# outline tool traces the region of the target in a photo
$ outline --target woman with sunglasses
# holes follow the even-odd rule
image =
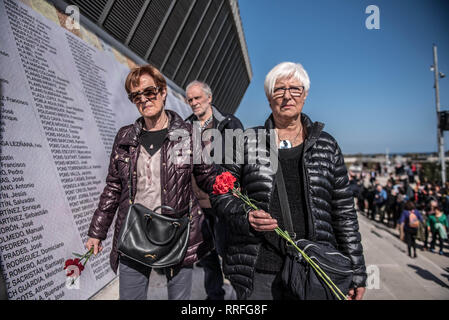
[[[213,165],[195,164],[191,161],[192,154],[188,152],[186,161],[175,160],[178,148],[179,134],[183,132],[192,135],[192,129],[177,113],[165,109],[167,94],[167,86],[166,81],[158,69],[150,65],[145,65],[131,70],[125,82],[125,88],[131,101],[137,108],[141,116],[135,123],[124,127],[118,131],[114,143],[104,190],[100,197],[99,205],[94,214],[88,232],[89,240],[85,243],[88,249],[93,248],[95,255],[103,249],[101,241],[106,239],[108,230],[118,209],[110,259],[111,266],[115,274],[119,268],[120,299],[146,300],[151,268],[119,255],[117,251],[118,236],[127,214],[130,202],[139,203],[150,209],[163,205],[171,207],[177,212],[188,212],[192,202],[191,230],[186,256],[181,264],[173,268],[174,272],[167,273],[168,299],[186,300],[190,298],[192,279],[193,264],[211,249],[212,243],[207,231],[202,229],[204,217],[191,188],[191,175],[194,175],[199,186],[205,191],[211,193],[216,174]],[[130,173],[132,177],[132,188],[131,193],[128,185]],[[168,210],[162,209],[162,214],[170,214]]]

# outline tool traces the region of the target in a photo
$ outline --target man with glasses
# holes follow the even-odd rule
[[[203,266],[205,274],[205,288],[208,300],[223,300],[225,295],[223,287],[223,276],[220,261],[218,255],[223,257],[225,252],[228,233],[224,219],[216,216],[216,212],[211,207],[208,195],[200,190],[193,179],[194,191],[200,203],[201,208],[206,215],[209,224],[214,236],[215,249],[201,260],[201,265]],[[198,81],[193,81],[187,85],[186,90],[187,103],[191,106],[193,114],[186,119],[187,122],[199,125],[201,131],[204,132],[208,129],[216,129],[220,132],[222,139],[222,162],[224,163],[225,130],[243,129],[243,126],[238,118],[230,114],[222,114],[212,103],[213,98],[211,89],[206,83]]]

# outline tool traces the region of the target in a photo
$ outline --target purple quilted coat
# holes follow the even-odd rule
[[[161,181],[162,195],[161,204],[169,206],[180,212],[187,211],[190,201],[192,201],[192,215],[190,236],[188,249],[182,265],[191,265],[205,254],[210,251],[213,245],[211,239],[210,233],[203,214],[193,193],[190,175],[194,175],[199,186],[205,191],[210,193],[216,176],[216,171],[213,165],[199,164],[193,165],[193,143],[191,143],[192,129],[191,125],[184,122],[178,114],[169,110],[165,110],[169,118],[168,135],[161,148]],[[130,164],[133,178],[132,198],[135,199],[137,180],[136,166],[140,149],[139,136],[144,123],[142,116],[133,124],[121,128],[116,136],[112,150],[105,189],[101,194],[98,207],[94,213],[87,236],[102,240],[106,238],[108,230],[118,210],[118,214],[115,224],[115,229],[110,257],[110,263],[113,270],[117,274],[119,256],[117,250],[117,243],[119,234],[130,206],[129,181]],[[183,143],[189,151],[184,155],[180,153],[180,147],[179,143]],[[187,161],[175,163],[174,159],[175,155]],[[169,211],[162,210],[163,214],[171,215]],[[177,141],[170,141],[173,136],[178,137]],[[185,132],[184,136],[180,137],[180,133]]]

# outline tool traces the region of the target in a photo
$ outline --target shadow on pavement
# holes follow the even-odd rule
[[[407,253],[406,247],[402,246],[400,247],[399,245],[395,244],[392,245],[396,248],[401,252],[405,254]]]
[[[438,278],[435,275],[428,271],[418,266],[408,264],[408,266],[416,271],[417,275],[421,276],[423,279],[435,282],[436,283],[442,287],[448,289],[449,289],[449,286]],[[443,275],[444,277],[449,278],[449,275]]]
[[[449,281],[449,267],[447,267],[443,270],[447,273],[445,274],[440,274],[444,277]]]

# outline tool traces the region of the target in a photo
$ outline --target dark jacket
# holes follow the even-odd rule
[[[217,129],[221,133],[222,139],[222,163],[226,162],[225,161],[225,130],[230,129],[230,130],[241,129],[243,130],[243,126],[239,119],[234,116],[230,114],[224,114],[219,111],[216,107],[212,105],[213,117],[213,123],[212,128]],[[209,208],[211,207],[208,194],[203,191],[197,187],[195,179],[193,179],[194,193],[200,204],[201,208]],[[193,121],[198,121],[196,116],[192,113],[185,121],[193,125]]]
[[[304,150],[302,164],[306,205],[309,224],[308,228],[310,240],[333,246],[352,259],[354,273],[352,287],[364,286],[367,278],[356,212],[354,208],[353,196],[349,187],[348,176],[341,150],[333,137],[322,130],[324,125],[318,122],[313,123],[306,115],[302,114],[301,119],[307,134],[304,144]],[[239,299],[244,299],[249,296],[253,289],[253,279],[256,262],[263,238],[262,234],[252,229],[248,221],[247,210],[242,201],[230,194],[211,197],[213,206],[228,218],[230,233],[227,254],[225,258],[224,269],[225,274],[230,280],[237,292]],[[275,182],[275,174],[274,169],[262,164],[270,159],[266,153],[258,153],[258,163],[247,163],[248,145],[252,146],[261,141],[261,135],[265,135],[266,141],[270,141],[270,129],[274,129],[274,123],[271,115],[263,127],[257,128],[262,130],[256,134],[245,138],[244,157],[245,165],[224,165],[237,179],[241,186],[243,193],[247,194],[258,208],[270,212],[270,203]]]
[[[176,112],[165,110],[169,118],[168,134],[161,148],[161,181],[162,195],[161,204],[172,207],[177,211],[186,212],[192,199],[193,206],[189,245],[183,265],[191,265],[212,248],[211,238],[205,223],[204,217],[197,201],[193,195],[190,175],[194,175],[199,186],[207,192],[212,192],[212,187],[215,180],[216,172],[214,166],[202,164],[192,165],[193,151],[193,144],[190,140],[192,133],[191,125],[184,122]],[[140,149],[139,137],[144,124],[142,116],[133,124],[121,128],[116,136],[112,150],[106,183],[104,190],[100,197],[99,205],[94,214],[88,232],[88,236],[102,240],[106,239],[108,230],[118,209],[110,258],[111,268],[117,273],[118,261],[117,242],[121,227],[125,219],[130,205],[129,192],[129,173],[131,164],[132,176],[132,199],[136,196],[137,176],[136,167]],[[190,150],[187,163],[175,164],[173,147],[177,146],[179,151],[179,143],[189,143]],[[178,136],[178,129],[183,129],[187,136],[181,137],[176,141],[171,141],[169,137]],[[163,214],[171,215],[170,211],[162,210]]]
[[[240,120],[233,115],[231,114],[225,114],[221,112],[213,105],[212,106],[213,116],[214,120],[213,124],[213,128],[217,129],[221,132],[223,133],[225,129],[243,129],[243,126]],[[193,124],[194,121],[198,121],[196,116],[192,113],[185,121],[191,124]]]

